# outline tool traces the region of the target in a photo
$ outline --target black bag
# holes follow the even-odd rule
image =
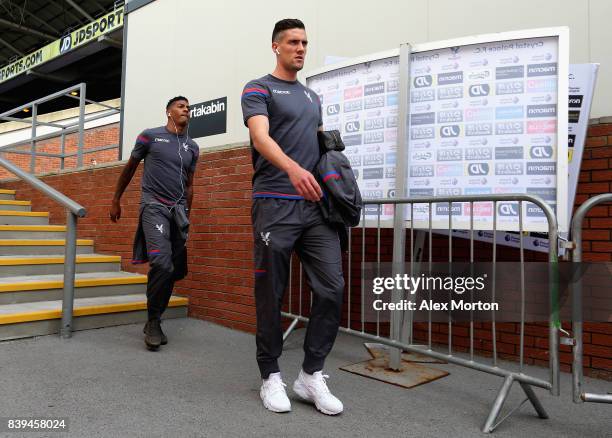
[[[341,152],[346,148],[341,138],[339,130],[332,130],[330,131],[318,131],[317,135],[320,153],[320,157],[327,152],[333,150]]]
[[[319,146],[321,153],[320,159],[316,169],[319,182],[323,188],[325,196],[320,205],[324,216],[328,222],[337,228],[343,249],[347,249],[348,233],[347,227],[357,226],[360,222],[363,203],[355,175],[346,156],[341,152],[345,147],[341,139],[339,131],[322,131],[318,133]]]

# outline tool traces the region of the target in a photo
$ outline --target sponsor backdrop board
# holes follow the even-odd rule
[[[306,84],[317,93],[321,100],[323,115],[323,125],[325,130],[339,130],[346,148],[344,152],[353,167],[363,198],[376,199],[395,197],[395,180],[398,112],[399,62],[397,51],[393,51],[388,58],[384,54],[378,55],[376,59],[367,56],[362,63],[352,59],[353,64],[345,67],[308,77]],[[392,206],[386,205],[383,214],[384,219],[389,219],[393,213]],[[376,206],[366,206],[366,213],[376,214]]]
[[[479,36],[413,46],[410,67],[410,84],[399,84],[399,51],[392,51],[352,60],[311,73],[306,83],[320,95],[323,107],[325,129],[339,129],[347,146],[346,154],[354,167],[364,198],[394,197],[399,86],[409,86],[410,112],[408,129],[407,170],[408,196],[513,193],[538,194],[556,210],[561,231],[567,230],[567,119],[556,115],[567,114],[568,35],[565,27]],[[523,204],[523,230],[546,232],[547,226],[543,212],[533,204]],[[518,230],[518,204],[498,203],[498,230]],[[493,229],[493,203],[474,203],[474,228],[484,230]],[[453,229],[469,228],[469,203],[451,206]],[[449,206],[445,202],[433,206],[434,228],[448,228]],[[429,215],[427,204],[415,207],[415,227],[426,228]],[[383,219],[388,219],[393,211],[391,206],[385,206]]]
[[[567,96],[567,91],[559,91],[559,36],[505,40],[453,46],[414,53],[411,58],[410,108],[407,186],[410,197],[514,193],[524,193],[538,195],[555,209],[559,206],[558,218],[567,216],[567,150],[565,135],[558,135],[561,118],[560,96]],[[470,207],[474,209],[474,228],[482,230],[493,229],[494,203],[455,203],[451,206],[446,203],[434,204],[432,214],[435,228],[448,227],[449,207],[454,228],[469,229]],[[500,230],[519,230],[519,203],[501,202],[497,204],[497,225]],[[545,231],[548,224],[543,211],[534,204],[524,203],[522,209],[524,230]],[[426,226],[429,215],[428,206],[415,209],[415,224],[419,227]]]
[[[568,196],[568,217],[572,218],[572,213],[586,137],[590,111],[599,65],[595,64],[571,64],[569,68],[569,92],[568,105],[569,109],[568,138],[569,179]],[[536,233],[530,232],[523,240],[523,248],[541,252],[548,252],[549,242],[546,233]],[[498,244],[514,247],[521,247],[518,233],[498,232],[496,240]],[[493,231],[479,231],[474,234],[474,240],[489,242],[493,242]],[[453,237],[461,237],[470,238],[469,231],[457,230],[453,232]],[[568,232],[562,232],[559,237],[563,240],[567,240]],[[563,255],[565,250],[560,243],[559,254]]]

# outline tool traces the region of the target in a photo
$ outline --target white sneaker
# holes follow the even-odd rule
[[[260,392],[260,396],[266,409],[279,413],[291,411],[291,406],[285,390],[286,385],[282,380],[280,372],[269,374],[268,379],[263,380]]]
[[[301,370],[298,377],[293,384],[293,389],[295,393],[303,399],[314,403],[317,409],[321,412],[328,415],[335,415],[340,414],[343,410],[343,403],[331,393],[327,386],[325,379],[330,377],[327,375],[323,375],[321,371],[317,371],[312,376]]]

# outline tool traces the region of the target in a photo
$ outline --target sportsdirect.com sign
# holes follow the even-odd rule
[[[116,30],[123,26],[124,7],[121,7],[107,14],[61,38],[35,51],[0,69],[0,83],[10,79],[61,55],[75,48],[83,45],[103,35],[107,34]]]

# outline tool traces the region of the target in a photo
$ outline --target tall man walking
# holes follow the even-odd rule
[[[143,176],[139,224],[134,244],[134,255],[132,264],[150,262],[147,286],[147,299],[148,321],[144,329],[146,346],[151,350],[157,350],[159,346],[167,344],[167,338],[161,329],[160,319],[168,304],[175,282],[185,277],[187,273],[187,261],[186,242],[189,223],[188,216],[192,202],[194,173],[199,155],[199,146],[188,137],[187,129],[190,116],[188,100],[182,96],[171,98],[166,107],[167,122],[165,126],[145,130],[138,136],[133,151],[118,180],[109,216],[113,222],[117,222],[121,216],[120,198],[131,180],[141,160],[145,160]]]
[[[305,357],[298,377],[293,386],[294,392],[303,399],[313,402],[318,410],[329,415],[340,414],[344,406],[329,390],[322,372],[325,359],[333,345],[338,331],[344,285],[342,272],[340,243],[337,232],[325,222],[317,204],[323,193],[312,173],[319,159],[317,131],[322,125],[321,105],[317,94],[297,81],[297,73],[303,68],[308,44],[304,24],[298,19],[284,19],[275,24],[272,36],[272,50],[276,57],[276,67],[272,73],[250,82],[244,88],[241,100],[244,120],[250,134],[254,170],[252,216],[254,238],[257,360],[263,381],[260,393],[264,406],[273,412],[288,412],[291,408],[280,373],[278,362],[283,346],[280,309],[289,274],[289,263],[292,252],[296,251],[307,273],[309,284],[314,294],[311,315],[304,343]]]

